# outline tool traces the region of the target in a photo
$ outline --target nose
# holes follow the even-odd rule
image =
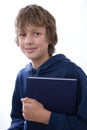
[[[33,40],[31,35],[29,34],[27,34],[25,38],[25,44],[32,44]]]

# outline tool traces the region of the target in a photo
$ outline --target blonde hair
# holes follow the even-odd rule
[[[51,55],[53,54],[55,50],[55,46],[58,40],[56,29],[56,21],[55,19],[47,10],[40,6],[33,4],[35,5],[29,5],[25,7],[20,9],[15,21],[16,35],[17,33],[17,31],[18,29],[23,30],[24,30],[25,25],[26,26],[30,27],[33,26],[31,27],[35,26],[39,27],[43,26],[41,27],[46,27],[46,31],[47,39],[50,44],[49,43],[48,50],[49,56],[53,56]],[[18,42],[17,35],[16,36],[16,42],[18,46],[19,43]]]

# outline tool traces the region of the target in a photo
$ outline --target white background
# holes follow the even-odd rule
[[[59,40],[57,45],[56,48],[56,53],[63,53],[69,58],[81,67],[85,72],[87,74],[87,47],[87,0],[56,0],[58,1],[50,0],[30,0],[7,0],[9,1],[3,0],[0,4],[0,130],[5,130],[9,127],[10,123],[10,119],[11,101],[12,95],[14,87],[15,80],[17,72],[29,62],[30,62],[21,52],[19,48],[17,47],[15,43],[15,39],[14,24],[15,18],[20,8],[25,6],[28,4],[38,4],[42,6],[52,13],[56,18],[57,22],[57,28]]]

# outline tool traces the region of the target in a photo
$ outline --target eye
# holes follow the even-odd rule
[[[34,32],[34,36],[36,37],[40,35],[42,33],[38,32]]]
[[[26,33],[19,33],[18,35],[19,37],[23,37],[26,36]]]

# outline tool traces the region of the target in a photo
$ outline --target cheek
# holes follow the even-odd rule
[[[49,48],[48,47],[48,43],[49,44],[47,40],[45,39],[47,38],[42,38],[42,40],[38,42],[41,47],[45,49]]]
[[[17,43],[19,43],[19,47],[22,48],[23,48],[23,40],[22,42],[19,38],[19,42]]]
[[[41,48],[41,49],[44,53],[47,52],[48,52],[48,44],[43,44]]]
[[[24,52],[24,48],[23,44],[20,44],[19,42],[19,46],[22,52]]]

